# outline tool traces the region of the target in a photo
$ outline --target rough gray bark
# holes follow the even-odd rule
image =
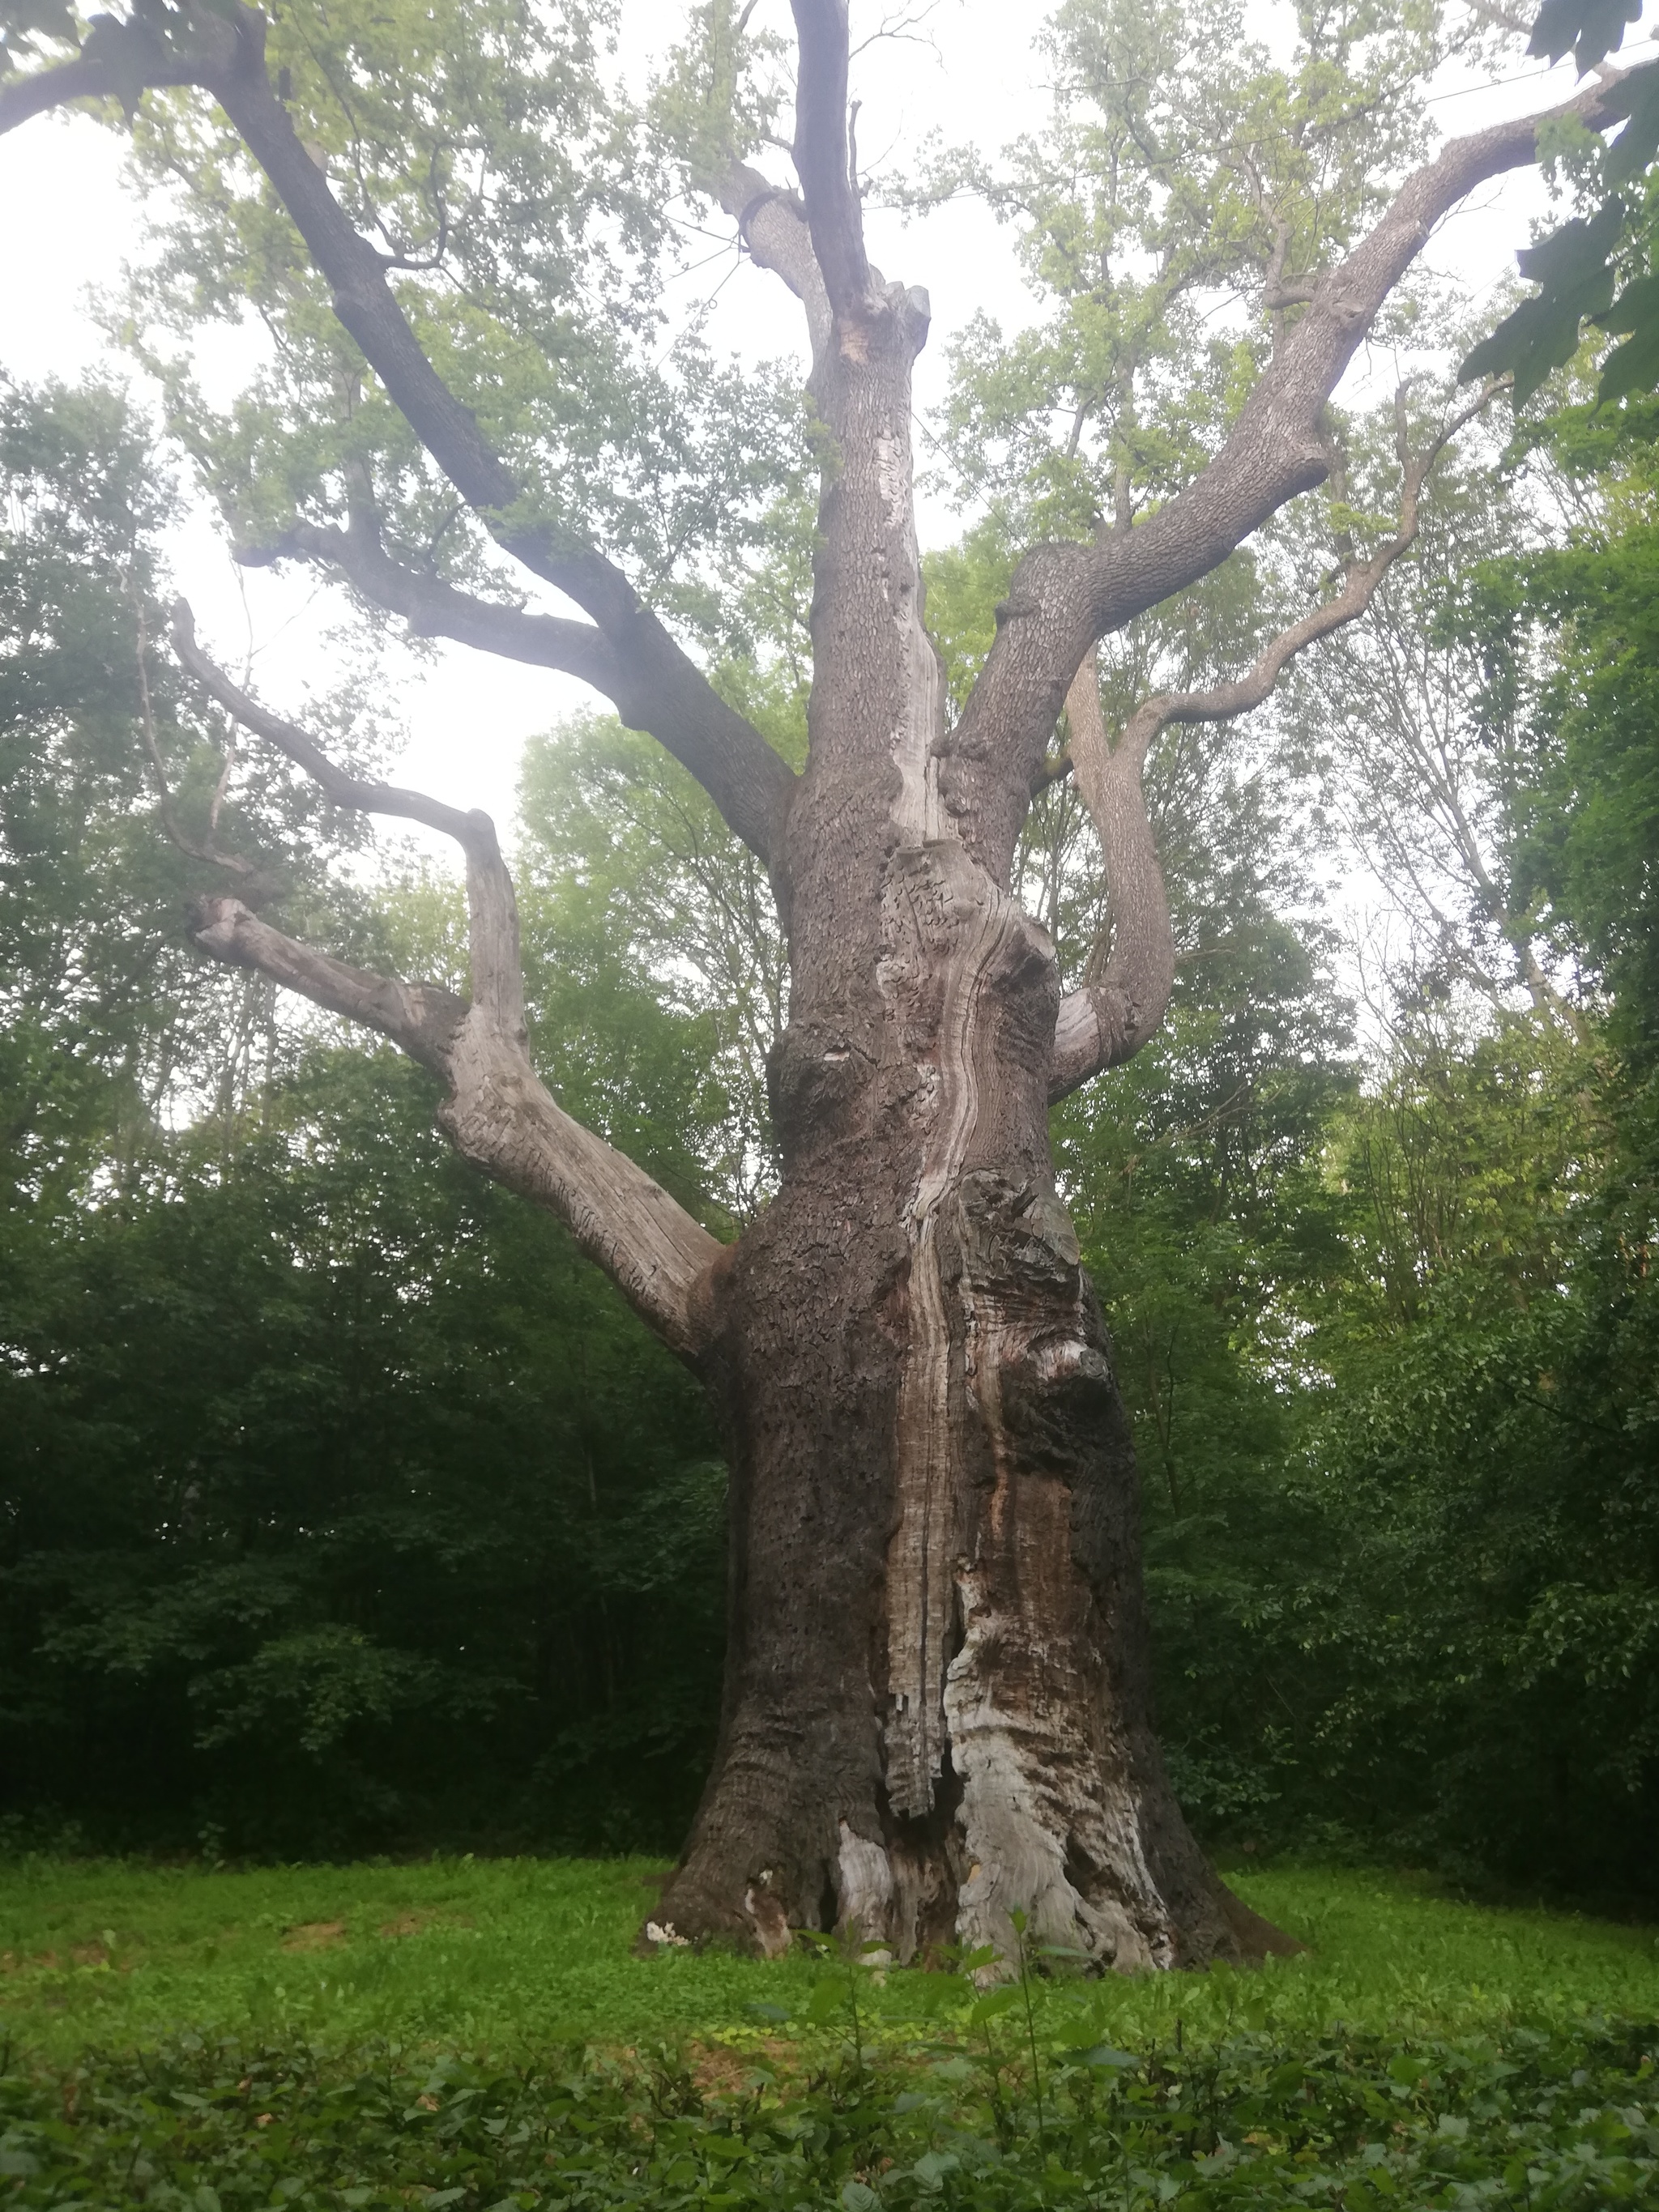
[[[268,82],[258,14],[203,12],[191,50],[158,57],[150,82],[199,84],[221,102],[333,287],[339,316],[434,459],[508,550],[573,599],[588,619],[562,623],[471,598],[397,568],[361,506],[344,531],[299,534],[277,551],[325,562],[416,627],[583,674],[677,755],[772,871],[789,936],[791,1018],[769,1074],[783,1169],[777,1200],[725,1249],[639,1170],[562,1114],[528,1061],[512,886],[488,818],[344,776],[304,733],[252,701],[201,654],[181,612],[174,641],[199,683],[345,805],[410,815],[453,835],[467,857],[471,997],[365,973],[283,936],[244,897],[204,901],[196,940],[395,1039],[441,1079],[442,1124],[464,1155],[562,1218],[655,1329],[708,1380],[732,1466],[730,1644],[718,1756],[658,1928],[779,1953],[795,1927],[854,1923],[906,1958],[946,1937],[1008,1945],[1011,1911],[1028,1911],[1036,1935],[1123,1970],[1253,1958],[1284,1942],[1231,1897],[1198,1851],[1169,1788],[1153,1731],[1133,1450],[1099,1315],[1053,1178],[1048,1101],[1139,1046],[1160,1018],[1172,971],[1162,884],[1139,795],[1139,762],[1161,720],[1241,711],[1300,647],[1364,604],[1367,568],[1223,694],[1152,702],[1112,748],[1080,665],[1103,633],[1205,574],[1281,504],[1327,473],[1322,406],[1381,303],[1442,215],[1478,182],[1535,156],[1535,124],[1506,125],[1453,145],[1408,181],[1371,237],[1317,283],[1218,459],[1146,524],[1091,545],[1039,548],[1016,574],[988,670],[953,730],[925,622],[910,483],[910,369],[927,333],[927,300],[869,266],[849,159],[844,0],[799,0],[798,198],[736,169],[723,195],[756,260],[786,281],[807,314],[815,404],[830,440],[816,561],[809,764],[799,779],[716,695],[611,562],[512,529],[513,481],[422,353],[374,251],[349,224]],[[1009,889],[1019,827],[1068,690],[1075,772],[1100,830],[1120,921],[1103,971],[1062,1004],[1053,947]],[[0,126],[106,88],[86,60],[0,92]],[[1570,107],[1595,124],[1629,112],[1629,89],[1598,88]]]

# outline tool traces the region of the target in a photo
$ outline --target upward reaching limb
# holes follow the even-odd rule
[[[1367,560],[1348,549],[1341,590],[1273,638],[1243,678],[1205,690],[1155,696],[1139,705],[1114,748],[1109,745],[1100,708],[1092,647],[1067,691],[1071,769],[1097,833],[1108,879],[1111,937],[1103,971],[1061,999],[1048,1089],[1053,1103],[1095,1075],[1133,1056],[1156,1031],[1167,1006],[1175,975],[1174,947],[1164,885],[1144,799],[1142,775],[1150,744],[1170,723],[1232,720],[1264,702],[1292,659],[1311,644],[1357,620],[1370,605],[1385,574],[1417,539],[1424,484],[1449,441],[1484,409],[1510,379],[1493,379],[1445,423],[1422,453],[1413,453],[1407,440],[1404,386],[1395,396],[1395,445],[1401,471],[1401,506],[1395,531]]]
[[[802,182],[813,246],[832,309],[838,319],[855,320],[863,312],[871,282],[862,228],[861,206],[851,167],[848,124],[848,41],[847,0],[793,0],[799,48],[794,161]]]
[[[419,821],[455,838],[466,855],[472,996],[469,1003],[430,985],[403,982],[353,967],[283,934],[233,897],[210,897],[199,902],[193,933],[198,945],[221,961],[254,969],[317,1004],[380,1030],[437,1074],[446,1091],[437,1117],[459,1152],[494,1177],[558,1215],[649,1324],[679,1353],[694,1356],[703,1340],[700,1281],[722,1248],[640,1167],[562,1111],[537,1076],[527,1055],[515,896],[488,815],[450,808],[422,794],[356,778],[338,768],[305,732],[264,707],[240,688],[198,647],[188,605],[174,607],[173,643],[182,664],[244,727],[277,747],[340,805]]]
[[[831,312],[824,280],[815,253],[805,207],[793,195],[772,186],[763,174],[744,164],[735,162],[720,184],[718,197],[724,210],[737,220],[740,235],[757,265],[775,271],[801,301],[805,313],[814,365],[817,363],[829,340]]]
[[[557,545],[546,530],[508,519],[521,489],[482,433],[474,413],[449,391],[419,343],[389,283],[386,258],[356,229],[301,142],[265,68],[264,19],[253,8],[233,3],[226,16],[205,10],[183,46],[168,49],[129,27],[125,72],[89,54],[0,89],[0,132],[55,106],[95,94],[130,98],[135,79],[149,85],[196,84],[212,93],[270,181],[331,290],[335,311],[427,451],[505,550],[583,608],[617,662],[628,668],[635,724],[661,738],[701,781],[733,830],[769,865],[795,777],[757,729],[722,700],[613,562],[597,552]]]
[[[1330,463],[1320,426],[1322,409],[1385,300],[1425,244],[1437,222],[1481,182],[1536,159],[1540,126],[1571,116],[1597,130],[1629,113],[1637,85],[1653,82],[1654,64],[1609,84],[1596,85],[1543,116],[1519,118],[1452,143],[1407,179],[1381,221],[1343,262],[1318,279],[1307,307],[1251,394],[1221,450],[1186,490],[1133,530],[1111,533],[1097,544],[1039,546],[1019,564],[998,616],[998,637],[957,727],[945,742],[942,785],[970,845],[994,872],[1006,879],[1030,790],[1073,674],[1092,641],[1204,576],[1290,499],[1324,481]]]

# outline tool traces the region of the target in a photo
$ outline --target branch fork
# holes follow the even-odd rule
[[[1097,834],[1108,877],[1110,932],[1100,971],[1061,999],[1057,1016],[1049,1095],[1056,1102],[1102,1071],[1133,1058],[1160,1025],[1174,984],[1175,953],[1166,891],[1144,798],[1142,774],[1151,744],[1170,723],[1231,720],[1264,702],[1292,659],[1316,642],[1357,620],[1366,611],[1389,569],[1412,547],[1419,532],[1422,490],[1445,447],[1513,380],[1496,377],[1453,414],[1419,453],[1410,450],[1403,383],[1395,393],[1395,450],[1402,480],[1397,523],[1392,534],[1366,559],[1360,558],[1346,530],[1339,532],[1342,589],[1273,637],[1243,677],[1203,690],[1156,695],[1137,707],[1114,747],[1109,744],[1099,702],[1096,653],[1091,647],[1066,693],[1070,768]],[[1341,489],[1342,457],[1328,434],[1329,479]]]
[[[200,900],[191,920],[195,943],[216,960],[256,970],[319,1005],[385,1035],[438,1077],[445,1090],[437,1118],[458,1151],[485,1172],[558,1215],[658,1334],[682,1356],[695,1357],[706,1341],[712,1314],[703,1280],[724,1248],[644,1171],[562,1111],[536,1073],[529,1056],[514,890],[490,817],[480,810],[460,811],[420,793],[355,777],[335,763],[305,730],[265,707],[234,682],[198,645],[190,608],[181,599],[173,608],[172,642],[182,666],[241,726],[296,764],[338,806],[419,822],[454,839],[465,855],[471,980],[470,1000],[432,984],[388,977],[356,967],[285,935],[233,896]]]

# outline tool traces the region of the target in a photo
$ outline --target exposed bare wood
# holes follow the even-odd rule
[[[701,1348],[708,1327],[701,1281],[722,1251],[717,1241],[643,1170],[563,1112],[538,1079],[528,1056],[514,890],[488,814],[451,808],[423,794],[355,777],[335,763],[308,733],[252,698],[200,649],[186,603],[174,606],[173,639],[182,664],[243,726],[277,748],[339,805],[420,822],[456,839],[466,856],[472,994],[469,1002],[429,984],[403,982],[351,966],[284,935],[231,897],[202,901],[194,919],[194,941],[216,958],[257,970],[317,1004],[385,1034],[440,1077],[446,1089],[437,1117],[459,1152],[492,1176],[556,1212],[645,1318],[678,1352],[692,1356]]]
[[[181,664],[242,726],[272,745],[310,776],[336,805],[350,809],[417,821],[457,840],[465,848],[481,842],[495,847],[495,830],[489,816],[477,810],[466,813],[416,791],[359,779],[333,763],[305,731],[265,708],[233,682],[200,647],[196,639],[192,611],[186,601],[179,598],[172,609],[171,641]]]
[[[222,849],[217,840],[218,823],[234,757],[228,748],[211,805],[205,841],[191,836],[179,819],[159,739],[149,670],[149,643],[145,603],[128,578],[125,587],[134,614],[140,728],[156,793],[161,822],[170,843],[189,857],[239,879],[246,900],[256,906],[271,896],[275,885],[255,862]]]
[[[805,313],[813,361],[817,363],[829,341],[832,311],[813,246],[805,204],[793,194],[773,186],[761,173],[744,164],[735,162],[720,185],[719,198],[724,210],[737,220],[740,235],[757,264],[778,275],[802,304]]]
[[[435,985],[390,979],[351,965],[284,935],[234,897],[213,896],[198,901],[191,916],[192,940],[219,961],[258,971],[317,1005],[385,1035],[432,1072],[440,1073],[453,1036],[466,1014],[466,1001]]]
[[[1175,953],[1166,890],[1144,798],[1141,776],[1151,728],[1132,726],[1115,749],[1109,744],[1100,706],[1096,653],[1091,647],[1068,690],[1066,704],[1073,775],[1097,832],[1109,884],[1111,932],[1108,957],[1101,975],[1061,997],[1058,1012],[1048,1097],[1054,1103],[1106,1067],[1122,1064],[1142,1048],[1161,1024],[1175,981]]]
[[[1066,695],[1073,774],[1099,837],[1109,887],[1111,941],[1103,971],[1060,1001],[1049,1096],[1055,1102],[1103,1070],[1132,1058],[1157,1030],[1173,988],[1175,963],[1167,898],[1142,791],[1144,761],[1159,732],[1170,724],[1233,720],[1264,702],[1294,657],[1365,613],[1387,572],[1413,544],[1419,532],[1422,489],[1445,447],[1510,380],[1496,378],[1451,416],[1421,453],[1410,450],[1406,420],[1406,386],[1395,393],[1396,453],[1401,473],[1401,500],[1395,531],[1366,560],[1350,555],[1341,590],[1273,637],[1243,677],[1198,691],[1156,695],[1136,708],[1115,747],[1109,744],[1099,704],[1095,653],[1091,648]]]

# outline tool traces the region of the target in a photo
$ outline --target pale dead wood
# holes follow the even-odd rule
[[[763,174],[745,164],[734,162],[719,186],[718,198],[722,209],[737,221],[740,235],[756,264],[778,275],[804,307],[814,364],[819,361],[829,341],[832,317],[829,296],[813,246],[805,207],[795,195],[772,185]]]
[[[240,878],[246,897],[256,905],[270,897],[273,887],[255,863],[221,848],[216,833],[234,757],[234,748],[228,745],[210,806],[206,841],[191,836],[179,819],[160,743],[149,670],[149,640],[144,600],[128,576],[123,585],[134,615],[140,729],[156,792],[159,816],[167,841],[188,857]]]
[[[459,1152],[488,1174],[558,1215],[649,1324],[681,1354],[694,1355],[702,1345],[706,1321],[698,1288],[721,1246],[645,1171],[563,1112],[537,1076],[527,1053],[515,893],[489,815],[451,808],[425,794],[358,778],[340,768],[306,731],[255,701],[200,649],[186,603],[173,608],[173,641],[183,665],[238,722],[301,767],[337,805],[417,821],[455,839],[465,854],[472,992],[470,1001],[429,984],[391,979],[348,964],[283,934],[234,897],[211,897],[198,903],[193,940],[217,960],[255,969],[316,1004],[385,1034],[439,1077],[446,1089],[437,1117]]]
[[[1412,453],[1407,436],[1405,386],[1395,395],[1395,450],[1402,476],[1395,530],[1368,558],[1359,558],[1344,532],[1343,588],[1273,638],[1243,677],[1205,690],[1153,696],[1136,708],[1114,747],[1109,742],[1100,708],[1095,652],[1091,647],[1066,694],[1070,766],[1098,836],[1109,886],[1110,945],[1101,973],[1062,998],[1057,1018],[1049,1097],[1057,1101],[1107,1067],[1121,1065],[1141,1048],[1161,1023],[1175,980],[1175,953],[1165,889],[1145,801],[1141,776],[1150,745],[1169,724],[1231,720],[1262,704],[1292,660],[1314,643],[1358,620],[1368,610],[1386,573],[1413,544],[1419,532],[1422,490],[1449,441],[1485,410],[1511,380],[1497,377],[1450,416],[1421,453]],[[1340,459],[1332,457],[1327,470],[1340,471]]]

